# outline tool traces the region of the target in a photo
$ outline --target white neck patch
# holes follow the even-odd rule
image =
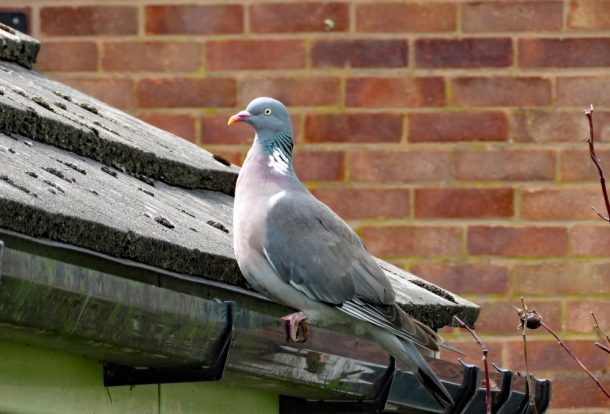
[[[268,156],[269,160],[268,164],[273,170],[282,175],[286,175],[289,169],[289,160],[287,156],[283,153],[281,149],[276,147],[273,150],[272,154]]]

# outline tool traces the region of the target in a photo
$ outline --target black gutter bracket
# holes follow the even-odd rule
[[[534,388],[535,392],[534,401],[536,408],[539,413],[545,412],[548,408],[550,404],[551,394],[551,382],[547,379],[539,379],[531,375],[531,378],[534,384]],[[519,413],[524,414],[531,414],[533,411],[529,403],[529,383],[526,381],[527,391]]]
[[[468,405],[475,396],[479,387],[481,370],[478,366],[464,363],[460,358],[459,361],[464,369],[463,380],[458,392],[454,397],[455,405],[449,408],[447,412],[449,414],[455,414],[468,412],[467,409]]]
[[[505,406],[509,400],[512,390],[513,376],[513,372],[510,370],[501,368],[495,364],[492,364],[495,369],[502,375],[502,382],[500,387],[500,391],[492,402],[492,412],[499,413],[501,408]]]
[[[376,397],[372,400],[338,401],[316,401],[280,395],[280,408],[279,412],[283,414],[293,413],[306,414],[315,414],[319,413],[332,414],[366,413],[379,414],[384,412],[396,371],[396,363],[394,357],[390,356],[388,365],[381,377],[377,380],[378,386]]]
[[[226,306],[226,314],[227,322],[225,330],[222,336],[218,341],[216,349],[216,357],[211,365],[206,367],[196,366],[174,367],[165,367],[161,368],[151,367],[139,368],[117,364],[105,361],[103,365],[104,386],[108,387],[113,386],[170,383],[214,381],[222,379],[233,338],[234,330],[234,318],[235,304],[231,301],[223,302]]]

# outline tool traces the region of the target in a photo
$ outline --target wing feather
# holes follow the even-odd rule
[[[426,348],[437,350],[440,339],[432,330],[404,313],[395,303],[395,293],[387,277],[369,253],[361,240],[341,218],[307,192],[290,192],[275,201],[268,214],[264,253],[271,265],[284,281],[313,299],[335,305],[340,310],[353,317],[374,324],[399,337],[409,339]]]

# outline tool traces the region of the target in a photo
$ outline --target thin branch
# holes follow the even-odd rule
[[[529,405],[530,405],[533,414],[538,414],[537,407],[535,403],[535,389],[533,386],[530,374],[529,375],[528,360],[527,347],[526,330],[529,326],[529,322],[527,317],[529,313],[523,297],[520,298],[523,309],[516,309],[519,314],[520,320],[521,322],[520,327],[522,330],[522,335],[524,350],[524,358],[526,374],[526,381],[528,388]]]
[[[458,322],[459,326],[466,329],[471,334],[475,341],[480,347],[482,352],[482,359],[484,366],[485,379],[486,389],[486,414],[492,414],[492,409],[491,390],[489,374],[488,359],[488,348],[481,340],[474,330],[464,323],[458,316],[454,315],[453,319]]]
[[[610,337],[602,330],[594,313],[592,311],[591,314],[594,321],[594,329],[596,333],[603,342],[604,338],[605,340],[610,346]]]
[[[594,146],[594,131],[592,115],[593,115],[593,105],[591,105],[589,110],[585,110],[585,115],[587,118],[589,126],[589,137],[588,142],[589,146],[590,156],[598,171],[600,178],[600,183],[608,216],[609,217],[604,217],[598,210],[593,207],[591,207],[596,214],[605,221],[610,222],[610,201],[607,190],[605,180],[604,173],[599,160],[596,154]]]
[[[591,378],[597,385],[600,389],[606,396],[606,397],[610,399],[610,393],[605,389],[601,383],[590,371],[571,350],[567,346],[551,328],[543,322],[541,322],[541,326],[542,326],[556,339],[560,346],[562,346],[566,351],[580,366]]]
[[[606,352],[610,354],[610,348],[607,347],[598,342],[595,342],[594,344],[601,349]]]

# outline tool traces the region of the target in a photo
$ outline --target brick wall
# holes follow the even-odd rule
[[[521,342],[511,308],[522,294],[610,386],[608,355],[594,349],[590,310],[610,332],[610,225],[597,219],[588,206],[601,207],[602,200],[586,146],[587,129],[582,110],[591,102],[599,109],[595,114],[601,141],[610,141],[610,30],[610,1],[594,0],[499,2],[400,2],[262,2],[250,1],[182,3],[170,0],[96,1],[36,0],[30,8],[32,34],[44,42],[36,68],[240,164],[249,145],[251,132],[246,126],[226,127],[226,119],[258,95],[275,96],[291,106],[297,132],[297,170],[315,194],[348,220],[364,238],[371,251],[482,305],[478,329],[491,348],[491,359],[514,369],[523,369]],[[530,362],[532,369],[555,380],[554,412],[601,413],[610,404],[547,334],[532,333]],[[469,360],[480,359],[472,340],[448,329],[444,335],[469,352]],[[25,7],[21,0],[3,0],[3,6]],[[600,142],[600,155],[607,160],[610,145]]]

